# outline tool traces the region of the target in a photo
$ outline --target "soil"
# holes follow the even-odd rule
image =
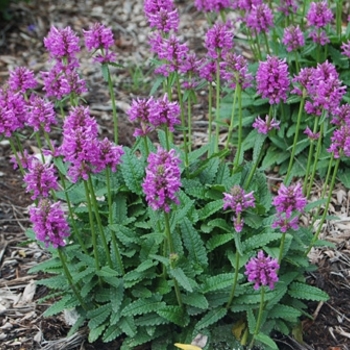
[[[36,72],[47,69],[48,58],[41,41],[52,25],[63,27],[69,25],[79,33],[93,22],[100,21],[112,27],[115,34],[117,52],[121,62],[126,67],[117,71],[115,84],[117,93],[118,111],[121,117],[120,136],[120,144],[131,145],[133,141],[133,128],[126,117],[125,112],[134,96],[144,93],[148,95],[149,79],[146,74],[140,85],[132,79],[137,67],[147,60],[148,52],[146,40],[147,28],[142,12],[142,0],[128,0],[106,1],[101,0],[75,1],[61,1],[33,0],[27,3],[12,4],[9,13],[13,19],[0,22],[0,86],[8,79],[9,71],[17,66],[28,66]],[[28,275],[27,271],[47,256],[36,244],[24,245],[27,239],[23,231],[30,225],[28,218],[28,206],[32,204],[31,196],[26,193],[20,173],[14,170],[9,161],[12,153],[10,146],[5,140],[0,141],[0,330],[0,350],[11,349],[15,350],[44,349],[84,349],[88,350],[119,349],[121,340],[106,344],[100,342],[88,343],[84,329],[67,342],[66,336],[69,328],[62,316],[46,318],[41,316],[48,305],[40,305],[35,302],[47,293],[45,287],[40,286],[33,288],[34,281],[44,277],[39,274]],[[308,312],[314,316],[313,320],[305,318],[302,323],[302,344],[296,341],[297,336],[283,337],[276,335],[276,341],[282,349],[350,350],[350,300],[349,295],[350,283],[350,230],[345,219],[341,226],[330,222],[325,229],[324,237],[335,243],[336,249],[322,249],[313,251],[311,257],[318,266],[317,270],[308,276],[310,284],[316,285],[326,291],[330,297],[329,301],[322,303],[310,303]],[[87,59],[83,59],[82,68],[84,75],[88,77],[89,92],[85,98],[89,103],[92,114],[99,118],[101,134],[110,135],[111,126],[110,109],[105,107],[108,102],[108,97],[100,73],[93,68]],[[189,41],[192,48],[198,47],[202,33],[204,18],[194,16],[192,6],[183,1],[177,1],[185,40]],[[333,210],[343,218],[349,217],[350,194],[339,184],[334,196]],[[205,136],[202,125],[204,118],[199,104],[194,115],[198,120],[196,142],[200,143]],[[23,141],[25,145],[31,147],[32,143],[28,136]],[[138,349],[148,350],[147,345]],[[143,68],[142,74],[148,69]]]

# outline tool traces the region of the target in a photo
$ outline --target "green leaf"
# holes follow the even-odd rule
[[[96,273],[98,276],[105,277],[116,277],[118,274],[118,272],[114,270],[107,266],[103,266],[100,270],[96,271]]]
[[[169,321],[154,312],[140,316],[135,320],[135,324],[138,326],[156,326],[169,323]]]
[[[206,166],[200,174],[200,178],[202,183],[209,184],[213,183],[213,181],[218,171],[218,168],[220,163],[220,159],[217,157],[213,158],[212,158],[207,162]]]
[[[219,308],[217,308],[209,311],[204,317],[202,317],[200,321],[196,324],[195,329],[198,330],[209,327],[211,325],[215,323],[224,317],[227,313],[227,309],[223,307]]]
[[[51,305],[43,314],[44,317],[47,317],[55,315],[61,312],[65,309],[69,309],[74,307],[80,305],[79,301],[76,298],[71,295],[67,295],[60,300]]]
[[[47,278],[37,281],[37,284],[43,285],[48,287],[51,289],[57,289],[61,290],[65,288],[68,284],[66,277],[63,275],[57,275],[59,276],[55,276],[48,278]]]
[[[116,325],[110,325],[106,330],[103,335],[102,338],[103,342],[108,343],[106,342],[110,342],[114,340],[122,334],[122,332],[118,326]]]
[[[176,268],[170,269],[170,274],[183,288],[189,292],[191,292],[193,291],[190,280],[189,279],[181,268],[177,267]]]
[[[246,313],[247,315],[247,319],[248,323],[249,331],[253,335],[256,327],[256,321],[252,308],[249,308]]]
[[[217,290],[224,289],[232,285],[233,281],[234,275],[233,273],[222,273],[224,274],[220,274],[206,278],[204,283],[203,288],[204,293],[212,292]]]
[[[203,220],[210,216],[211,215],[217,212],[223,208],[223,200],[221,199],[219,200],[213,201],[208,203],[207,205],[198,211],[199,219],[199,220]]]
[[[145,299],[139,299],[126,306],[122,311],[122,315],[125,316],[133,316],[145,314],[153,312],[155,312],[160,308],[165,306],[165,303],[161,301],[161,296],[157,295],[153,295],[151,298]]]
[[[196,293],[193,293],[189,294],[183,294],[182,296],[182,300],[184,304],[189,305],[196,307],[200,309],[204,309],[204,310],[208,309],[209,305],[208,301],[207,300],[203,294]]]
[[[232,233],[229,233],[225,234],[219,234],[211,237],[206,244],[206,246],[209,252],[213,251],[214,249],[231,241],[234,239],[234,234]]]
[[[89,335],[88,337],[88,341],[91,343],[95,342],[95,341],[99,338],[106,327],[106,325],[105,324],[96,328],[90,329]]]
[[[253,150],[253,163],[256,163],[259,159],[261,151],[262,148],[266,139],[266,135],[265,134],[257,133],[256,137],[255,138],[255,142]]]
[[[261,247],[263,247],[269,244],[270,242],[281,239],[281,233],[270,232],[266,232],[266,233],[257,234],[249,238],[242,242],[242,248],[243,252],[248,252],[256,250]]]
[[[122,173],[124,181],[131,192],[141,195],[142,191],[141,183],[144,175],[144,166],[141,160],[137,158],[135,154],[134,155],[128,147],[124,147],[125,152],[121,158],[122,162],[120,165],[120,169]]]
[[[280,318],[285,319],[285,320],[294,322],[301,316],[301,312],[293,307],[281,304],[276,304],[270,311],[269,309],[268,318]]]
[[[192,224],[188,218],[184,218],[180,225],[182,236],[183,241],[185,246],[189,253],[190,260],[194,261],[201,266],[208,266],[208,260],[204,244],[199,234],[196,229],[192,225]]]
[[[110,315],[112,311],[111,307],[111,303],[107,303],[94,309],[87,312],[87,316],[90,320],[88,324],[89,328],[93,329],[101,325]]]
[[[164,306],[155,311],[157,314],[165,319],[182,327],[183,327],[187,324],[188,320],[186,320],[186,316],[188,317],[189,316],[185,315],[182,307],[178,306],[167,305],[169,306]]]
[[[48,273],[52,272],[56,273],[57,271],[62,269],[62,263],[60,259],[56,258],[51,258],[53,259],[46,260],[40,263],[29,269],[28,273],[30,274],[42,271],[43,272],[48,272]]]
[[[299,299],[303,299],[315,301],[326,301],[330,298],[329,297],[325,292],[316,287],[299,282],[292,282],[289,287],[288,294],[293,297]]]
[[[201,199],[205,199],[206,197],[206,190],[205,188],[197,178],[195,179],[188,179],[184,178],[183,180],[182,178],[182,185],[186,193],[190,196]]]
[[[137,332],[137,328],[135,325],[135,324],[134,320],[132,316],[128,316],[126,317],[122,317],[118,323],[118,325],[123,332],[129,337],[133,337],[136,333]]]
[[[255,338],[258,341],[268,346],[269,348],[269,350],[278,350],[278,346],[277,345],[272,338],[271,338],[267,335],[262,333],[258,333]]]

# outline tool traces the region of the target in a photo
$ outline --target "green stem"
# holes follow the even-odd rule
[[[235,270],[233,285],[230,294],[229,299],[226,305],[227,310],[230,307],[234,297],[237,284],[238,278],[239,265],[240,259],[240,255],[238,251],[236,250]]]
[[[339,157],[336,162],[334,169],[333,174],[331,181],[330,187],[328,191],[328,195],[327,200],[322,217],[318,226],[318,228],[305,254],[306,255],[308,254],[315,243],[318,239],[320,233],[322,229],[322,227],[328,213],[328,210],[331,199],[334,186],[340,162],[340,157]]]
[[[178,96],[180,105],[181,115],[181,124],[183,131],[184,146],[185,158],[185,167],[187,170],[189,165],[188,156],[188,148],[187,129],[187,125],[186,127],[184,108],[182,95],[179,76],[180,75],[176,74],[176,81]]]
[[[234,94],[232,106],[231,118],[229,127],[228,134],[226,142],[225,149],[229,149],[228,148],[232,134],[233,129],[234,125],[235,107],[236,106],[237,94],[238,90],[236,85],[236,88]]]
[[[270,50],[267,36],[266,32],[263,32],[264,39],[266,47],[267,53],[269,56],[270,54]]]
[[[318,140],[314,157],[313,166],[310,179],[309,181],[309,185],[307,191],[306,198],[309,198],[311,191],[317,168],[317,166],[319,158],[321,152],[322,142],[323,138],[322,137],[324,126],[324,121],[321,125],[319,133],[320,134]]]
[[[18,151],[17,151],[14,143],[12,139],[13,138],[8,138],[10,145],[12,151],[16,159],[17,164],[20,170],[22,176],[26,175],[25,174],[25,172],[23,168],[22,163],[18,155]]]
[[[166,236],[168,244],[169,256],[174,253],[174,248],[170,230],[170,222],[168,213],[164,212],[165,226]],[[181,308],[183,305],[180,292],[179,286],[175,278],[173,278],[175,292],[177,300],[178,303]],[[174,263],[170,257],[170,262],[171,268],[174,268]]]
[[[45,158],[43,154],[43,149],[40,137],[38,132],[35,132],[35,135],[36,139],[40,152],[42,163],[45,164]]]
[[[261,298],[260,303],[258,316],[255,330],[249,348],[252,348],[254,343],[255,338],[258,334],[259,333],[261,324],[263,311],[264,307],[264,300],[265,288],[263,285],[261,288]]]
[[[99,229],[101,235],[102,243],[103,244],[108,263],[109,267],[113,269],[113,266],[110,254],[110,251],[107,242],[106,236],[104,231],[103,228],[100,215],[98,206],[94,189],[91,178],[91,177],[90,173],[88,177],[88,182],[89,190],[91,194],[92,202],[94,208],[94,212],[95,216]]]
[[[109,211],[109,224],[113,224],[113,214],[112,197],[110,181],[111,170],[109,166],[106,169],[106,178],[107,192]],[[118,246],[114,230],[113,232],[111,231],[112,244],[115,255],[122,275],[126,274],[125,273],[121,257]]]
[[[86,200],[88,208],[89,217],[89,221],[91,230],[92,243],[96,270],[99,271],[100,269],[100,263],[98,254],[97,237],[94,224],[92,208],[89,191],[88,185],[86,181],[83,181],[84,186],[85,190]],[[99,281],[101,285],[101,280],[99,275]]]
[[[252,168],[250,172],[246,183],[245,184],[245,188],[248,189],[252,179],[261,160],[262,156],[264,152],[264,148],[262,146],[261,148],[258,157]]]
[[[340,41],[341,37],[342,17],[343,4],[343,0],[339,0],[337,1],[336,2],[336,32],[339,39]]]
[[[118,117],[117,113],[115,96],[114,92],[113,85],[108,64],[106,64],[108,80],[108,87],[111,99],[112,105],[113,126],[114,128],[114,140],[115,144],[118,144]]]
[[[240,157],[242,149],[242,137],[243,127],[242,108],[241,88],[240,84],[237,84],[238,93],[238,97],[239,113],[238,112],[239,119],[238,138],[238,145],[237,152],[235,158],[235,163],[234,168],[236,168],[239,166],[240,162]]]
[[[187,102],[187,122],[189,139],[188,145],[189,151],[190,153],[192,149],[192,109],[191,98],[189,94]]]
[[[213,88],[211,82],[209,82],[209,88],[208,105],[208,123],[209,121],[208,130],[208,140],[209,144],[211,144],[212,138],[212,104],[213,92]]]
[[[284,247],[285,239],[286,234],[284,233],[282,233],[282,236],[280,244],[280,250],[279,252],[278,263],[280,267],[281,263],[283,255],[283,251]]]
[[[64,272],[65,275],[71,288],[72,288],[73,292],[78,300],[79,300],[80,304],[86,312],[88,309],[88,308],[81,297],[77,290],[75,286],[71,275],[67,266],[65,257],[63,252],[62,252],[60,247],[57,249],[59,257],[61,261]]]
[[[298,115],[297,120],[296,128],[294,137],[291,155],[289,164],[285,181],[285,184],[288,185],[290,180],[291,172],[292,167],[296,150],[296,148],[298,140],[299,132],[301,121],[302,114],[304,106],[305,98],[303,92],[303,96],[300,102]]]
[[[312,139],[310,139],[310,143],[309,150],[307,165],[306,170],[304,181],[303,189],[303,193],[306,195],[309,182],[310,184],[311,182],[311,180],[309,180],[310,171],[311,167],[311,163],[316,161],[318,161],[314,159],[314,142],[316,142]],[[314,123],[313,132],[316,133],[318,124],[318,122],[317,118],[315,118]],[[312,185],[313,184],[309,185],[312,186]]]

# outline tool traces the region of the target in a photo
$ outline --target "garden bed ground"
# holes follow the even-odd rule
[[[48,69],[48,57],[42,45],[43,37],[47,35],[51,25],[62,27],[69,25],[79,33],[97,20],[113,28],[119,60],[126,68],[117,71],[115,77],[117,100],[121,121],[120,144],[131,145],[133,129],[125,114],[132,98],[140,94],[147,94],[150,83],[148,76],[139,79],[146,71],[136,69],[148,59],[147,40],[147,25],[142,13],[142,0],[125,0],[105,1],[101,0],[65,1],[32,0],[28,4],[20,3],[11,8],[12,20],[0,23],[0,86],[8,78],[8,71],[18,66],[26,66],[37,72]],[[26,239],[24,231],[29,225],[27,213],[32,200],[25,192],[20,174],[14,170],[9,162],[11,151],[8,143],[3,140],[0,144],[0,350],[9,349],[67,349],[119,349],[119,342],[88,344],[84,330],[70,339],[65,339],[69,328],[64,315],[45,319],[41,316],[48,305],[38,305],[36,301],[46,293],[45,288],[36,286],[34,282],[43,276],[37,275],[28,275],[27,271],[47,256],[36,244],[24,245]],[[314,320],[305,319],[302,324],[304,345],[297,343],[293,337],[276,339],[281,349],[294,349],[345,350],[350,349],[350,215],[350,193],[339,184],[335,190],[331,211],[341,219],[327,224],[323,231],[323,236],[335,244],[336,248],[315,250],[309,255],[319,268],[308,276],[310,284],[314,284],[326,291],[330,297],[329,301],[316,304],[310,303],[309,312],[314,315]],[[103,134],[108,134],[111,129],[111,116],[107,93],[98,68],[91,65],[90,60],[86,54],[82,59],[82,71],[87,80],[89,91],[86,97],[93,115],[97,117]],[[203,36],[205,19],[194,12],[191,2],[177,1],[181,14],[181,34],[191,47],[200,50]],[[206,119],[201,107],[205,100],[203,95],[203,101],[199,101],[195,111],[195,142],[200,143],[206,138]],[[321,184],[315,184],[314,196],[317,197],[317,190]],[[31,146],[31,140],[25,139],[26,146]],[[242,48],[236,48],[248,56]]]

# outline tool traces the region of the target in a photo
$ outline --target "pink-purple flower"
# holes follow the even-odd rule
[[[341,48],[341,53],[349,58],[350,58],[350,40],[347,41],[342,43]]]
[[[114,39],[113,34],[111,29],[106,27],[100,23],[95,23],[90,26],[89,30],[83,30],[83,33],[85,41],[86,48],[90,51],[101,49],[107,50],[114,45]]]
[[[37,207],[32,207],[29,211],[30,219],[33,224],[33,229],[38,240],[43,242],[47,248],[51,245],[55,248],[62,247],[66,245],[65,239],[70,235],[70,229],[63,210],[62,210],[60,202],[56,202],[52,203],[50,200],[46,199],[41,199]]]
[[[30,97],[29,102],[27,106],[27,114],[26,123],[34,129],[34,131],[38,131],[42,128],[45,132],[50,132],[52,126],[57,124],[57,121],[54,109],[53,103],[44,99],[38,95],[32,94]]]
[[[48,197],[51,190],[58,190],[58,183],[55,170],[53,164],[44,164],[36,158],[34,156],[28,164],[28,173],[25,174],[23,179],[27,186],[26,192],[34,192],[30,199],[34,200],[40,197]]]
[[[301,184],[298,182],[287,187],[282,183],[278,191],[278,195],[274,198],[273,203],[276,209],[277,215],[276,219],[272,225],[273,229],[279,227],[284,234],[290,227],[295,230],[298,228],[298,224],[299,220],[297,216],[292,217],[294,212],[299,214],[303,212],[305,207],[307,203],[307,199],[303,194]]]
[[[220,11],[231,7],[231,0],[195,0],[195,5],[197,9],[197,10],[207,12],[220,12]]]
[[[307,21],[309,26],[314,26],[318,28],[324,27],[331,22],[333,18],[333,14],[331,10],[328,6],[327,1],[322,1],[320,2],[312,2],[311,1],[309,10],[306,16]]]
[[[273,24],[273,14],[271,10],[267,4],[262,3],[262,4],[256,6],[252,6],[251,10],[248,12],[245,19],[247,27],[258,33],[262,32],[267,33],[272,26]]]
[[[38,84],[35,78],[34,73],[34,72],[25,67],[18,67],[16,68],[10,72],[10,76],[8,80],[8,83],[12,92],[20,92],[25,93],[28,89],[32,89],[36,88]]]
[[[208,56],[214,59],[216,59],[220,57],[224,57],[229,50],[233,47],[233,27],[231,22],[221,23],[221,22],[216,23],[207,31],[205,41],[205,46],[208,51]]]
[[[98,142],[99,155],[97,159],[93,163],[95,168],[93,172],[99,172],[103,170],[108,167],[113,171],[111,172],[116,172],[116,168],[121,162],[121,157],[124,153],[122,146],[117,146],[107,138],[102,139],[104,140]]]
[[[150,133],[153,129],[150,123],[150,116],[152,107],[155,103],[153,97],[146,99],[142,99],[138,98],[138,99],[132,101],[131,107],[127,113],[131,121],[139,124],[140,128],[136,128],[134,134],[135,137],[140,136],[144,136]]]
[[[298,24],[297,26],[291,25],[293,26],[286,27],[284,30],[284,35],[282,41],[283,44],[286,45],[286,48],[288,52],[294,51],[304,46],[305,42],[303,34]]]
[[[60,59],[65,58],[69,59],[74,57],[80,50],[79,42],[79,38],[73,30],[69,26],[63,29],[59,29],[53,26],[52,26],[48,34],[44,39],[44,44],[45,48],[49,51],[51,57],[53,58]]]
[[[271,290],[273,290],[276,282],[278,282],[278,277],[277,273],[280,267],[277,260],[269,256],[265,256],[264,251],[260,250],[257,255],[257,257],[252,257],[245,266],[245,275],[247,275],[248,281],[254,283],[254,289],[257,290],[262,286],[266,286],[268,285]]]
[[[270,130],[275,129],[279,129],[280,122],[278,121],[274,118],[270,118],[269,115],[266,115],[265,120],[261,119],[260,116],[257,117],[252,125],[256,130],[257,128],[258,133],[265,134],[267,134]]]
[[[172,203],[179,204],[179,201],[177,197],[177,193],[180,189],[181,183],[180,177],[181,173],[179,165],[181,162],[174,149],[167,151],[158,146],[157,153],[151,153],[148,157],[148,165],[146,169],[146,175],[142,184],[143,189],[149,206],[154,210],[162,210],[166,212],[170,212],[170,207]]]
[[[257,92],[262,95],[263,98],[268,98],[270,104],[278,104],[281,100],[285,102],[286,101],[290,83],[288,70],[288,66],[285,59],[280,59],[275,56],[268,56],[266,61],[260,61],[256,76],[257,88]]]
[[[350,128],[348,124],[344,124],[339,127],[339,128],[334,130],[331,139],[331,144],[329,148],[326,150],[329,152],[333,152],[336,159],[344,155],[348,157],[350,157]]]
[[[304,134],[306,134],[307,135],[309,139],[313,140],[317,140],[319,138],[320,134],[319,132],[317,133],[315,133],[308,127],[307,126],[304,132]]]
[[[223,204],[223,209],[225,210],[229,208],[234,212],[233,221],[236,232],[241,232],[243,228],[244,223],[244,219],[241,215],[244,210],[250,207],[255,207],[255,200],[253,192],[247,193],[239,186],[237,185],[232,188],[231,193],[224,193]]]

